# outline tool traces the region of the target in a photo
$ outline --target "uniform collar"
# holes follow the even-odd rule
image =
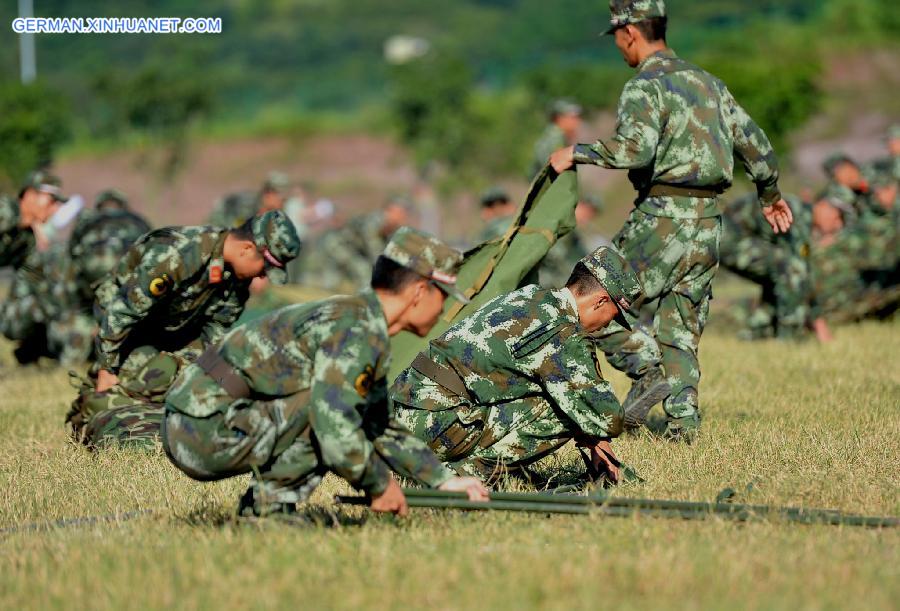
[[[637,70],[640,72],[645,70],[665,60],[678,58],[674,50],[670,48],[666,48],[655,53],[649,56],[638,65]]]
[[[576,322],[580,322],[578,312],[577,303],[574,296],[568,287],[564,287],[554,292],[562,303],[566,306],[569,306],[565,309],[570,310],[566,313]]]
[[[367,288],[360,291],[358,294],[365,302],[368,310],[372,317],[378,321],[385,336],[388,334],[387,322],[379,300],[374,290],[370,288]]]

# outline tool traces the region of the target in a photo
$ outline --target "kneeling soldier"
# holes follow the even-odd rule
[[[430,236],[407,227],[398,230],[375,264],[370,288],[352,296],[338,296],[322,301],[285,307],[231,331],[218,346],[209,349],[180,375],[167,397],[162,436],[164,447],[173,464],[195,480],[217,480],[253,471],[254,477],[238,508],[241,516],[293,513],[330,470],[372,496],[372,509],[405,514],[408,506],[391,470],[442,490],[465,490],[473,500],[486,498],[486,490],[475,478],[458,478],[388,413],[386,375],[389,365],[389,337],[405,329],[424,337],[437,321],[448,293],[458,296],[454,274],[462,255]]]
[[[508,469],[517,470],[557,450],[571,439],[590,448],[591,469],[618,480],[618,465],[608,441],[622,432],[624,411],[608,382],[603,379],[594,349],[585,336],[615,320],[625,324],[623,313],[641,296],[641,286],[628,264],[613,249],[601,247],[577,263],[564,289],[545,289],[533,284],[490,301],[471,316],[457,323],[415,358],[411,366],[400,375],[390,391],[397,419],[430,445],[437,455],[459,472],[494,480]]]

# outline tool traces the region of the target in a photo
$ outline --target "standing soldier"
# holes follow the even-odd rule
[[[21,342],[14,352],[18,361],[24,363],[32,362],[44,354],[49,354],[46,344],[46,324],[54,317],[47,296],[51,283],[47,277],[47,256],[37,250],[35,230],[50,219],[67,199],[61,192],[59,178],[44,171],[36,171],[29,175],[19,193],[18,201],[5,197],[0,197],[0,266],[11,266],[14,270],[14,278],[7,298],[0,311],[0,330],[7,339]],[[36,333],[44,337],[35,337]]]
[[[94,293],[99,284],[115,267],[135,241],[151,229],[146,220],[129,209],[127,197],[117,189],[107,189],[96,196],[94,209],[80,214],[69,240],[61,280],[53,289],[54,299],[64,311],[59,318],[49,324],[48,334],[51,345],[65,366],[86,361],[90,358],[97,325],[93,317]]]
[[[460,297],[454,277],[462,255],[431,236],[407,227],[398,230],[375,264],[370,287],[352,296],[340,296],[322,301],[285,307],[231,331],[219,345],[209,347],[198,362],[185,369],[167,396],[162,439],[169,459],[188,476],[205,482],[253,472],[251,484],[239,503],[239,516],[292,515],[330,470],[370,495],[373,510],[406,514],[406,500],[391,471],[443,490],[466,490],[472,500],[486,500],[487,492],[475,478],[459,478],[440,463],[427,447],[394,419],[389,412],[386,377],[390,360],[390,336],[406,330],[424,337],[439,318],[447,293]]]
[[[550,108],[549,117],[550,122],[536,143],[534,149],[534,155],[529,176],[533,177],[544,168],[550,155],[556,150],[576,143],[582,120],[582,109],[580,105],[569,100],[562,99],[554,101]]]
[[[481,210],[480,215],[484,225],[477,238],[477,243],[484,243],[502,237],[510,227],[516,213],[517,208],[506,191],[500,188],[493,187],[483,193],[480,200]]]
[[[429,344],[395,382],[390,393],[399,420],[430,445],[440,458],[459,472],[493,481],[507,472],[527,475],[522,468],[554,452],[573,439],[591,450],[590,466],[617,480],[616,461],[608,441],[622,433],[624,412],[609,383],[603,379],[593,346],[586,336],[617,319],[627,325],[622,314],[641,296],[640,284],[627,263],[611,248],[601,247],[576,265],[564,289],[545,289],[533,284],[493,299]]]
[[[269,211],[282,210],[290,194],[291,184],[287,175],[276,171],[271,171],[258,193],[248,192],[239,192],[230,194],[222,198],[216,205],[210,217],[209,224],[217,227],[234,228],[241,226],[249,219],[257,215],[261,215]]]
[[[616,133],[611,138],[554,151],[549,162],[558,173],[580,164],[593,164],[615,169],[626,169],[638,195],[633,211],[614,241],[638,275],[647,299],[644,314],[653,316],[653,325],[640,325],[631,333],[620,327],[610,328],[601,344],[611,363],[634,379],[631,394],[670,384],[671,393],[664,403],[669,438],[691,440],[700,425],[698,343],[707,318],[713,276],[718,266],[721,221],[718,197],[733,183],[733,158],[738,157],[757,189],[763,215],[776,233],[788,231],[793,218],[789,206],[780,195],[776,157],[768,140],[719,79],[680,58],[666,45],[666,12],[663,0],[610,0],[611,26],[609,30],[626,62],[639,73],[626,84],[619,103]],[[632,414],[631,421],[643,421],[645,414]]]
[[[286,281],[285,265],[299,253],[300,243],[292,224],[282,211],[272,211],[250,219],[241,226],[230,230],[206,226],[162,228],[146,234],[131,247],[117,268],[97,289],[95,311],[99,324],[96,346],[98,371],[95,390],[83,387],[67,419],[76,437],[83,437],[82,425],[88,424],[88,435],[99,429],[125,433],[145,419],[140,408],[137,416],[116,411],[140,401],[160,402],[180,368],[197,357],[205,346],[217,343],[241,314],[249,295],[249,285],[255,277],[268,277],[273,283],[282,284]],[[156,419],[144,432],[152,437],[157,429],[162,410],[148,413]]]

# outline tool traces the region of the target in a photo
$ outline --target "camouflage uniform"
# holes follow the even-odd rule
[[[378,212],[353,218],[343,226],[322,234],[311,249],[304,265],[305,269],[304,279],[306,283],[337,292],[355,291],[368,286],[374,262],[384,249],[390,237],[383,234],[384,218],[382,213]]]
[[[516,216],[514,214],[507,216],[502,216],[493,218],[484,225],[477,237],[477,243],[483,243],[498,239],[504,236],[509,229]]]
[[[812,287],[809,261],[811,233],[811,208],[792,195],[786,198],[794,215],[794,222],[788,234],[775,234],[759,212],[755,195],[738,199],[726,206],[723,218],[723,236],[720,249],[721,265],[730,271],[762,286],[761,303],[751,317],[750,337],[777,337],[786,339],[799,337],[813,317],[811,307]]]
[[[491,479],[508,470],[528,465],[557,450],[574,437],[586,437],[598,440],[618,436],[623,426],[623,409],[608,382],[604,380],[594,351],[581,326],[575,300],[568,288],[550,291],[534,284],[493,299],[432,342],[395,381],[390,393],[398,420],[429,444],[439,457],[459,472]],[[601,248],[583,261],[615,300],[635,301],[640,295],[640,285],[625,261],[610,249]]]
[[[228,230],[204,226],[200,227],[172,227],[155,230],[145,235],[130,248],[116,270],[97,288],[95,313],[99,319],[99,332],[96,339],[97,367],[118,375],[120,384],[97,399],[91,379],[83,381],[80,392],[67,419],[76,437],[85,438],[81,426],[93,418],[110,416],[97,413],[125,404],[140,412],[144,402],[159,402],[180,369],[197,358],[204,346],[219,342],[233,323],[240,317],[249,295],[250,280],[240,280],[224,265],[223,252]],[[283,266],[298,254],[300,244],[290,220],[280,211],[272,211],[254,219],[253,228],[254,241],[266,257],[268,277],[275,283],[284,283]],[[100,445],[120,428],[113,418],[101,435],[84,439],[89,445]],[[133,414],[129,414],[129,426],[133,426]]]
[[[529,177],[534,177],[547,165],[549,157],[553,152],[570,144],[561,128],[553,120],[556,116],[564,114],[574,114],[581,115],[583,109],[577,104],[568,100],[556,100],[550,107],[551,122],[547,125],[535,144],[533,157]]]
[[[53,300],[61,305],[63,312],[50,324],[48,335],[63,364],[72,364],[87,361],[92,353],[93,339],[97,332],[97,325],[92,314],[95,290],[100,283],[115,267],[135,241],[150,230],[149,224],[140,216],[125,208],[95,208],[79,216],[69,241],[62,265],[61,280],[53,288]],[[103,192],[97,203],[102,204],[105,200]]]
[[[353,296],[338,296],[322,301],[285,307],[231,331],[218,347],[207,351],[203,358],[183,371],[167,397],[163,442],[171,461],[189,476],[201,480],[215,480],[253,471],[255,476],[241,506],[256,515],[304,501],[329,470],[372,495],[380,494],[388,484],[391,469],[429,486],[437,486],[453,476],[421,442],[389,415],[386,376],[390,361],[388,328],[378,296],[368,288]],[[383,255],[439,283],[451,282],[462,255],[427,235],[401,227]]]
[[[874,177],[883,179],[888,178],[894,181],[900,181],[900,155],[890,155],[874,160],[866,169],[867,173]],[[900,123],[890,126],[887,132],[887,140],[890,141],[900,139]]]
[[[637,273],[646,294],[645,316],[652,318],[652,325],[641,324],[631,334],[615,327],[606,332],[600,345],[613,365],[639,380],[661,361],[673,392],[663,405],[673,431],[699,427],[698,390],[700,375],[697,347],[707,319],[713,277],[718,266],[721,223],[718,194],[731,187],[735,155],[756,186],[761,205],[769,206],[780,200],[776,157],[768,140],[720,80],[664,49],[645,59],[638,67],[638,74],[626,84],[620,99],[615,137],[575,146],[574,162],[629,171],[629,178],[639,194],[634,211],[613,241]],[[611,0],[612,32],[619,26],[666,14],[663,0]]]

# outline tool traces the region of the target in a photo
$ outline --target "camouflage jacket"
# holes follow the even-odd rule
[[[566,138],[562,130],[555,124],[551,123],[545,129],[535,144],[532,163],[530,170],[529,178],[533,178],[537,174],[547,165],[550,155],[555,151],[568,145]]]
[[[369,491],[385,489],[390,469],[427,485],[437,486],[453,476],[425,445],[390,415],[387,400],[386,374],[390,360],[388,330],[379,300],[373,291],[365,290],[355,296],[338,296],[322,301],[285,307],[228,332],[218,352],[248,384],[252,396],[272,398],[289,396],[302,391],[309,391],[308,412],[309,424],[319,445],[324,465],[357,487]],[[196,365],[190,365],[167,396],[167,404],[172,408],[195,417],[206,417],[225,410],[235,401]]]
[[[490,420],[503,422],[502,404],[526,397],[543,396],[586,435],[601,438],[616,436],[622,431],[622,408],[609,383],[603,379],[595,352],[583,334],[574,300],[567,289],[549,290],[536,285],[530,285],[490,301],[472,315],[458,322],[440,337],[430,342],[426,353],[433,362],[456,370],[470,395],[462,398],[410,366],[400,375],[391,389],[391,400],[413,409],[455,409],[463,422],[488,421],[487,412],[495,407],[501,411]]]
[[[655,185],[725,189],[732,185],[735,154],[756,186],[760,202],[768,206],[780,199],[776,156],[767,137],[738,103],[720,80],[678,57],[669,49],[654,54],[639,65],[638,74],[627,83],[620,98],[615,136],[608,140],[599,140],[593,144],[578,144],[575,148],[575,163],[590,163],[609,168],[629,170],[629,179],[640,195]],[[669,197],[640,197],[636,205],[644,212],[656,216],[680,218],[702,218],[719,215],[717,198]]]
[[[782,244],[788,245],[792,251],[803,257],[808,257],[811,246],[812,220],[812,208],[793,195],[785,195],[794,217],[794,221],[789,232],[785,234],[776,234],[763,216],[754,196],[746,195],[726,204],[723,211],[723,223],[725,231],[720,248],[725,249],[731,246],[731,241],[746,238],[753,238],[777,245]]]
[[[353,218],[343,226],[325,233],[320,237],[304,265],[306,278],[313,283],[326,289],[357,291],[369,286],[373,265],[388,243],[389,236],[382,236],[383,215],[379,212]]]
[[[823,197],[827,198],[843,212],[843,218],[846,227],[859,221],[861,216],[874,211],[874,204],[871,199],[871,194],[868,190],[864,191],[857,191],[834,181],[830,181],[826,186],[823,192]]]
[[[242,225],[256,214],[259,208],[259,198],[257,194],[252,192],[237,192],[225,196],[217,202],[209,218],[209,225],[228,228],[235,228]]]
[[[871,181],[881,175],[892,178],[893,180],[900,181],[900,156],[888,156],[876,159],[871,162],[864,168],[864,172]]]
[[[17,268],[23,264],[30,253],[35,249],[35,238],[31,229],[19,227],[19,206],[16,200],[0,195],[0,267],[10,266]]]
[[[249,296],[249,280],[239,280],[224,265],[222,256],[227,230],[206,226],[161,228],[144,235],[129,249],[115,271],[102,282],[97,290],[95,311],[100,327],[97,342],[98,361],[101,368],[115,372],[121,364],[123,343],[139,328],[144,334],[178,333],[185,345],[200,337],[206,344],[217,342],[239,317]]]

